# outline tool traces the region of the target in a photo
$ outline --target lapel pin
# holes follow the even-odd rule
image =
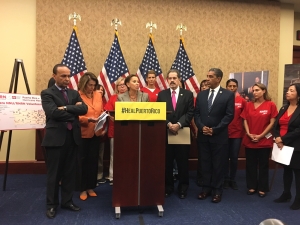
[[[183,94],[179,94],[182,96],[183,96]]]
[[[219,92],[222,93],[222,91]]]

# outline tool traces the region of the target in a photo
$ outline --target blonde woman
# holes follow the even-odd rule
[[[127,90],[127,88],[125,84],[125,78],[123,77],[119,77],[116,82],[115,85],[115,95],[112,95],[109,99],[107,103],[104,108],[106,110],[115,110],[115,103],[117,100],[118,94],[121,94],[126,92]],[[108,133],[108,137],[110,140],[110,157],[109,176],[105,178],[108,179],[111,186],[113,183],[113,159],[114,139],[114,117],[112,116],[110,116],[109,120]]]

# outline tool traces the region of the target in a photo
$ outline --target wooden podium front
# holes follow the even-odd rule
[[[114,178],[113,183],[113,196],[112,203],[113,207],[116,207],[116,217],[120,218],[120,207],[135,206],[146,206],[157,205],[159,210],[159,214],[161,217],[163,212],[162,207],[165,198],[164,194],[165,190],[165,158],[166,136],[166,128],[165,121],[115,121],[114,146],[114,155],[113,174]]]

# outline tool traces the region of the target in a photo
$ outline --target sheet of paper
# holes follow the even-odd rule
[[[104,112],[97,118],[99,119],[94,129],[95,133],[96,132],[101,129],[106,121],[107,116],[108,116],[110,115],[105,112]]]
[[[183,128],[178,130],[178,134],[176,135],[168,131],[168,144],[191,144],[190,129],[189,127],[185,127]]]
[[[293,147],[285,146],[281,149],[278,148],[276,143],[273,144],[272,156],[271,158],[272,160],[285,165],[289,165],[291,160],[291,159],[294,149]]]

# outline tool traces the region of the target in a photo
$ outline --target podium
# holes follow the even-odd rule
[[[163,207],[165,196],[165,158],[166,136],[166,126],[165,121],[140,121],[136,120],[120,121],[115,120],[114,147],[114,161],[113,168],[114,178],[113,183],[112,204],[115,208],[116,218],[120,218],[121,212],[120,207],[137,206],[146,206],[157,205],[159,211],[158,215],[163,217]]]

